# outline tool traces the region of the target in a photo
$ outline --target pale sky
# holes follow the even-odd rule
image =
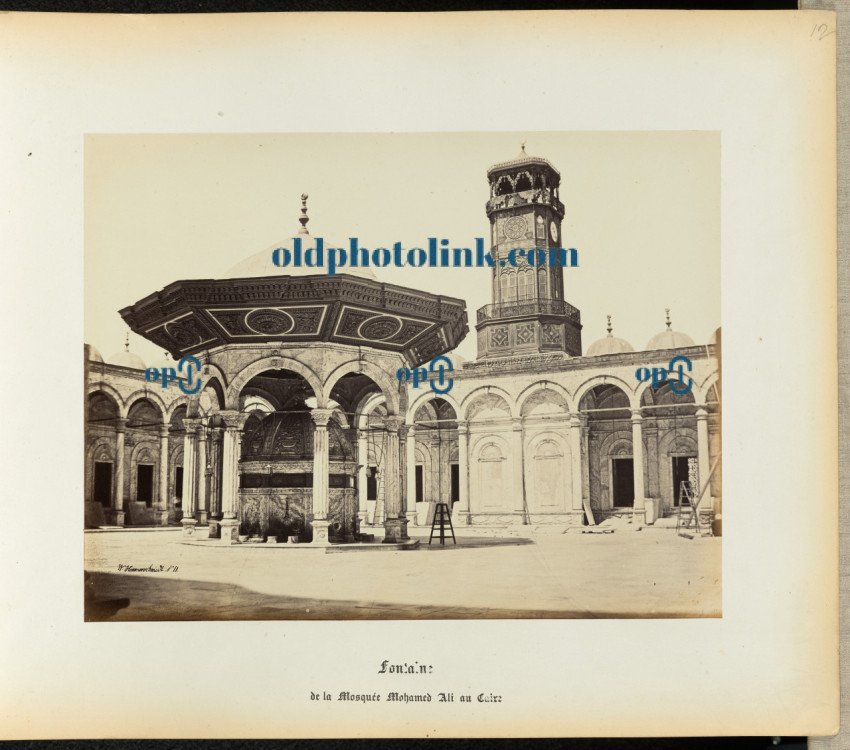
[[[88,135],[85,144],[85,337],[105,358],[122,349],[127,328],[116,311],[179,279],[220,278],[232,265],[269,246],[289,246],[299,227],[300,194],[309,193],[310,233],[343,247],[351,236],[370,249],[401,241],[405,247],[422,246],[429,235],[449,239],[452,246],[472,246],[475,237],[483,237],[488,248],[489,223],[483,207],[490,194],[485,172],[492,164],[517,157],[523,140],[529,155],[546,157],[561,173],[560,197],[566,208],[561,243],[579,250],[579,268],[564,269],[565,299],[582,311],[582,349],[605,334],[605,314],[613,315],[614,332],[641,351],[652,336],[664,329],[664,308],[670,307],[674,329],[688,333],[698,345],[706,342],[720,323],[720,138],[717,132],[665,132],[457,133],[356,134]],[[470,360],[476,358],[475,310],[490,301],[490,269],[375,268],[379,280],[465,299],[471,331],[455,352]],[[131,332],[130,348],[149,364],[163,359],[161,349]],[[269,276],[277,272],[269,258]]]

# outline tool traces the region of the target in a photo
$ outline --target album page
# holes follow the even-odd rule
[[[6,606],[0,618],[0,723],[3,738],[104,738],[827,735],[838,723],[835,107],[835,17],[828,12],[714,13],[645,11],[147,16],[4,15],[0,20],[0,88],[8,134],[3,140],[4,345],[11,366],[3,374]]]

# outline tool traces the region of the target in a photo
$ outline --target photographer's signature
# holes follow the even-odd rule
[[[118,572],[137,573],[143,572],[160,573],[177,573],[180,567],[176,565],[149,564],[146,566],[138,566],[126,564],[118,564]]]

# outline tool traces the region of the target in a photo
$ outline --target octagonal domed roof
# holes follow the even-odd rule
[[[526,152],[524,142],[519,153],[514,159],[494,164],[488,169],[487,173],[488,179],[495,173],[505,170],[512,170],[524,166],[530,166],[534,165],[547,167],[560,177],[560,173],[547,159],[530,155]]]

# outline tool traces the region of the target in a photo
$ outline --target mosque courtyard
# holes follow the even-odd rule
[[[371,545],[339,545],[328,552],[302,545],[186,543],[179,528],[88,531],[85,535],[85,617],[87,621],[372,619],[714,617],[721,616],[721,538],[697,535],[679,536],[674,528],[618,526],[609,533],[581,533],[581,529],[540,529],[516,527],[488,530],[458,529],[457,545],[428,545],[429,528],[411,527],[410,536],[421,541],[419,547],[402,550]]]

